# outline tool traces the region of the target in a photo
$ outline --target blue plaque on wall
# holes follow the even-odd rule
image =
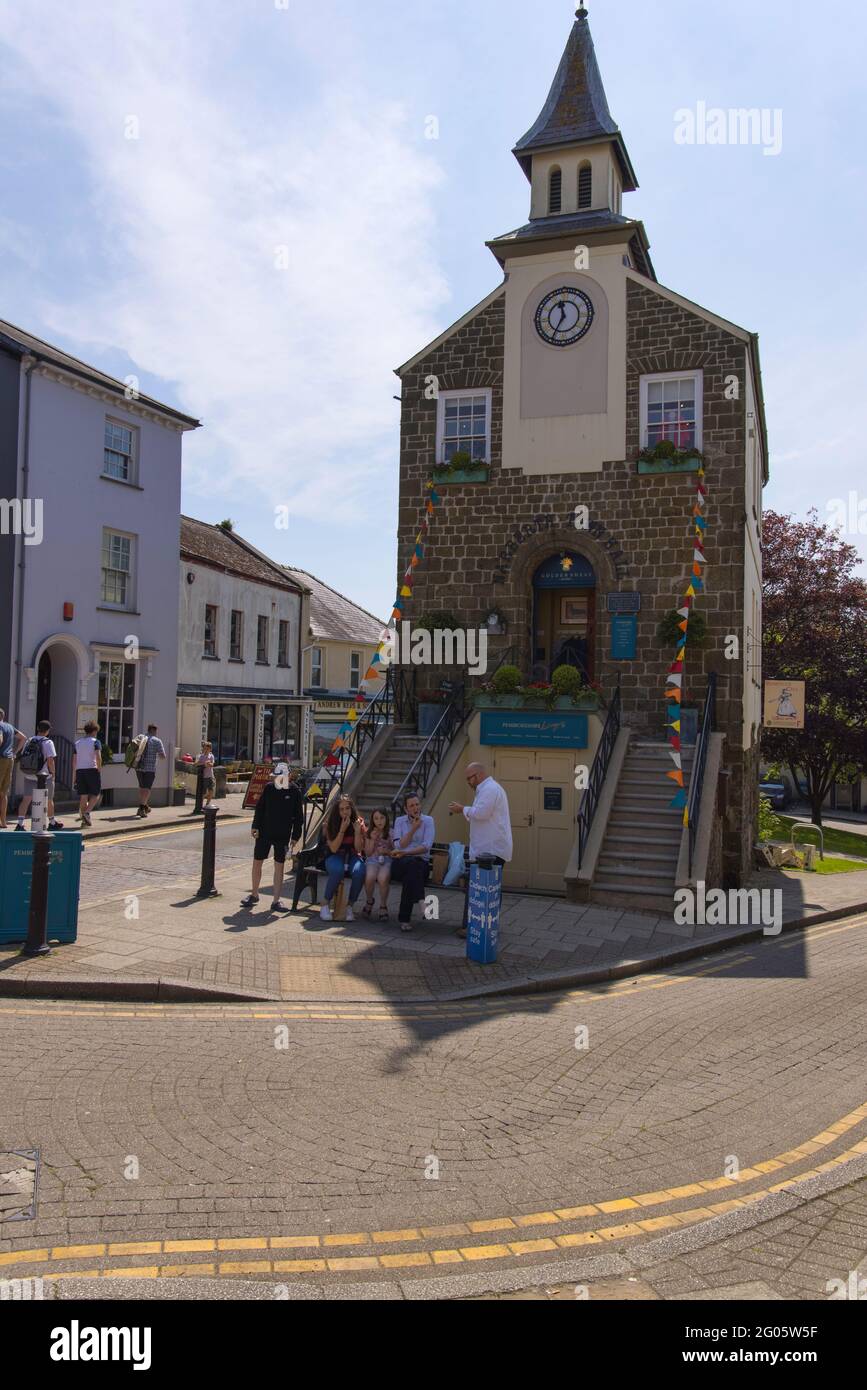
[[[615,660],[631,660],[636,657],[637,641],[637,614],[614,614],[611,618],[611,658]]]

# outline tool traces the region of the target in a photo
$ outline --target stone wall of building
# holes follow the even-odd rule
[[[741,747],[743,664],[723,657],[726,635],[743,633],[745,390],[735,399],[726,399],[726,379],[737,377],[743,389],[746,367],[744,342],[645,284],[629,280],[627,304],[627,459],[608,462],[598,473],[533,476],[501,468],[504,296],[496,299],[403,375],[398,566],[403,575],[423,513],[425,488],[435,460],[437,401],[424,398],[429,377],[437,377],[440,389],[492,387],[492,444],[487,485],[443,485],[406,619],[434,610],[450,610],[464,626],[480,626],[493,606],[506,615],[507,635],[490,641],[490,668],[506,653],[529,676],[531,661],[533,572],[546,557],[565,548],[587,556],[597,574],[595,675],[607,697],[620,680],[625,721],[643,732],[661,737],[665,732],[664,687],[673,649],[658,644],[656,633],[661,618],[680,603],[691,573],[696,474],[638,475],[635,460],[639,445],[639,378],[645,373],[703,368],[704,379],[703,450],[706,460],[706,591],[694,605],[708,623],[705,649],[687,646],[683,698],[702,703],[709,670],[718,674],[718,727],[726,733],[727,803],[723,849],[723,876],[737,882],[748,867],[752,830],[743,821],[752,811],[757,757]],[[636,660],[624,663],[610,660],[610,626],[604,595],[614,590],[638,590],[642,597]],[[589,531],[574,528],[575,507],[589,508]],[[437,673],[419,674],[425,684]]]

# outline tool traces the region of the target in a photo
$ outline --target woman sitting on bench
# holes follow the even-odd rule
[[[345,875],[349,870],[351,881],[345,921],[354,922],[353,906],[362,890],[365,874],[365,864],[362,856],[364,837],[367,833],[367,827],[349,796],[341,796],[327,817],[324,834],[327,850],[325,865],[327,876],[324,898],[320,913],[321,920],[329,921],[333,919],[331,904]]]

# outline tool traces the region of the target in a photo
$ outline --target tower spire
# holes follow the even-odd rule
[[[621,172],[623,191],[633,191],[637,186],[637,180],[620,131],[609,110],[588,21],[588,11],[581,3],[545,105],[535,123],[517,143],[513,151],[527,176],[531,176],[532,154],[549,148],[605,141],[613,144]]]

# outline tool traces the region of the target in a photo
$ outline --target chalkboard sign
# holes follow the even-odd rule
[[[558,787],[544,787],[544,810],[557,812],[562,811],[562,788]]]
[[[607,594],[607,608],[609,613],[622,613],[626,614],[637,613],[641,611],[641,594],[637,592],[625,591]]]

